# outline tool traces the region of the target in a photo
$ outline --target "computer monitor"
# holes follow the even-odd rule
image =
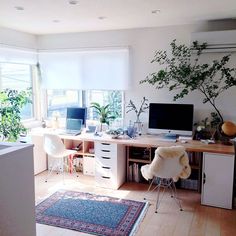
[[[80,119],[82,120],[82,124],[85,128],[86,123],[87,113],[87,108],[83,107],[68,107],[67,109],[67,113],[66,118],[71,119]]]
[[[162,133],[167,134],[188,135],[192,135],[193,123],[193,111],[194,109],[193,104],[180,104],[158,103],[150,103],[149,110],[149,117],[148,132],[151,134],[160,134]]]

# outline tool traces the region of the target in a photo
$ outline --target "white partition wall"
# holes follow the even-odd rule
[[[23,236],[36,236],[35,210],[35,193],[34,186],[33,163],[33,145],[8,144],[6,145],[0,143],[0,236],[12,236],[16,235]]]

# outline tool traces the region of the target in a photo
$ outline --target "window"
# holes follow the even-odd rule
[[[53,116],[53,112],[59,112],[61,118],[66,118],[66,108],[72,106],[83,106],[88,108],[87,117],[89,119],[98,119],[97,114],[93,110],[89,108],[92,101],[93,102],[97,102],[102,105],[110,104],[111,111],[115,111],[118,113],[118,117],[122,118],[123,114],[123,91],[110,91],[96,90],[47,90],[47,117],[49,118]]]
[[[66,116],[66,108],[72,106],[82,106],[80,99],[81,92],[80,92],[77,90],[47,90],[47,106],[48,104],[47,113],[47,117],[52,117],[55,112],[59,113],[60,115],[60,117],[65,118]]]
[[[0,63],[0,89],[3,90],[8,88],[11,89],[22,90],[26,90],[27,88],[31,88],[33,87],[32,78],[32,74],[33,66],[25,64],[4,63]],[[33,104],[30,103],[23,107],[21,112],[21,116],[23,120],[29,119],[34,117]]]
[[[88,108],[90,107],[91,102],[96,102],[103,106],[104,105],[110,104],[110,107],[111,111],[116,112],[117,112],[117,118],[122,118],[123,104],[123,92],[121,91],[113,90],[115,91],[111,91],[93,90],[89,90],[85,91],[85,98],[86,104]],[[88,119],[93,119],[91,120],[98,119],[97,114],[97,113],[92,110],[93,109],[88,109]]]

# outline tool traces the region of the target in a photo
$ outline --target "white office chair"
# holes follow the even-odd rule
[[[44,149],[47,154],[51,156],[49,157],[52,158],[52,166],[50,169],[48,166],[48,173],[45,181],[46,183],[48,179],[54,170],[60,170],[63,174],[63,182],[64,180],[64,168],[65,166],[68,170],[69,168],[67,162],[65,162],[64,158],[70,156],[68,155],[72,155],[76,154],[76,151],[74,150],[69,150],[65,148],[64,144],[58,135],[52,134],[45,134],[44,137]],[[72,172],[76,173],[75,166],[74,168],[73,162],[73,158],[68,158],[68,161],[71,168],[72,166]]]
[[[148,180],[152,180],[147,192],[149,192],[153,183],[157,184],[153,191],[157,188],[157,195],[156,208],[155,213],[157,213],[157,210],[160,204],[160,188],[164,187],[163,196],[166,189],[171,189],[171,195],[179,206],[179,207],[182,212],[182,208],[180,200],[178,199],[175,185],[175,181],[177,181],[179,177],[182,178],[188,178],[191,172],[191,168],[190,168],[187,154],[185,151],[184,147],[180,146],[173,146],[171,147],[158,147],[155,152],[155,156],[151,164],[145,165],[141,167],[141,172],[144,178]]]

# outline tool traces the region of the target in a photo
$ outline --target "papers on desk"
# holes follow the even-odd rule
[[[215,144],[215,141],[210,139],[205,139],[207,140],[201,139],[201,143],[202,142],[206,144]]]

